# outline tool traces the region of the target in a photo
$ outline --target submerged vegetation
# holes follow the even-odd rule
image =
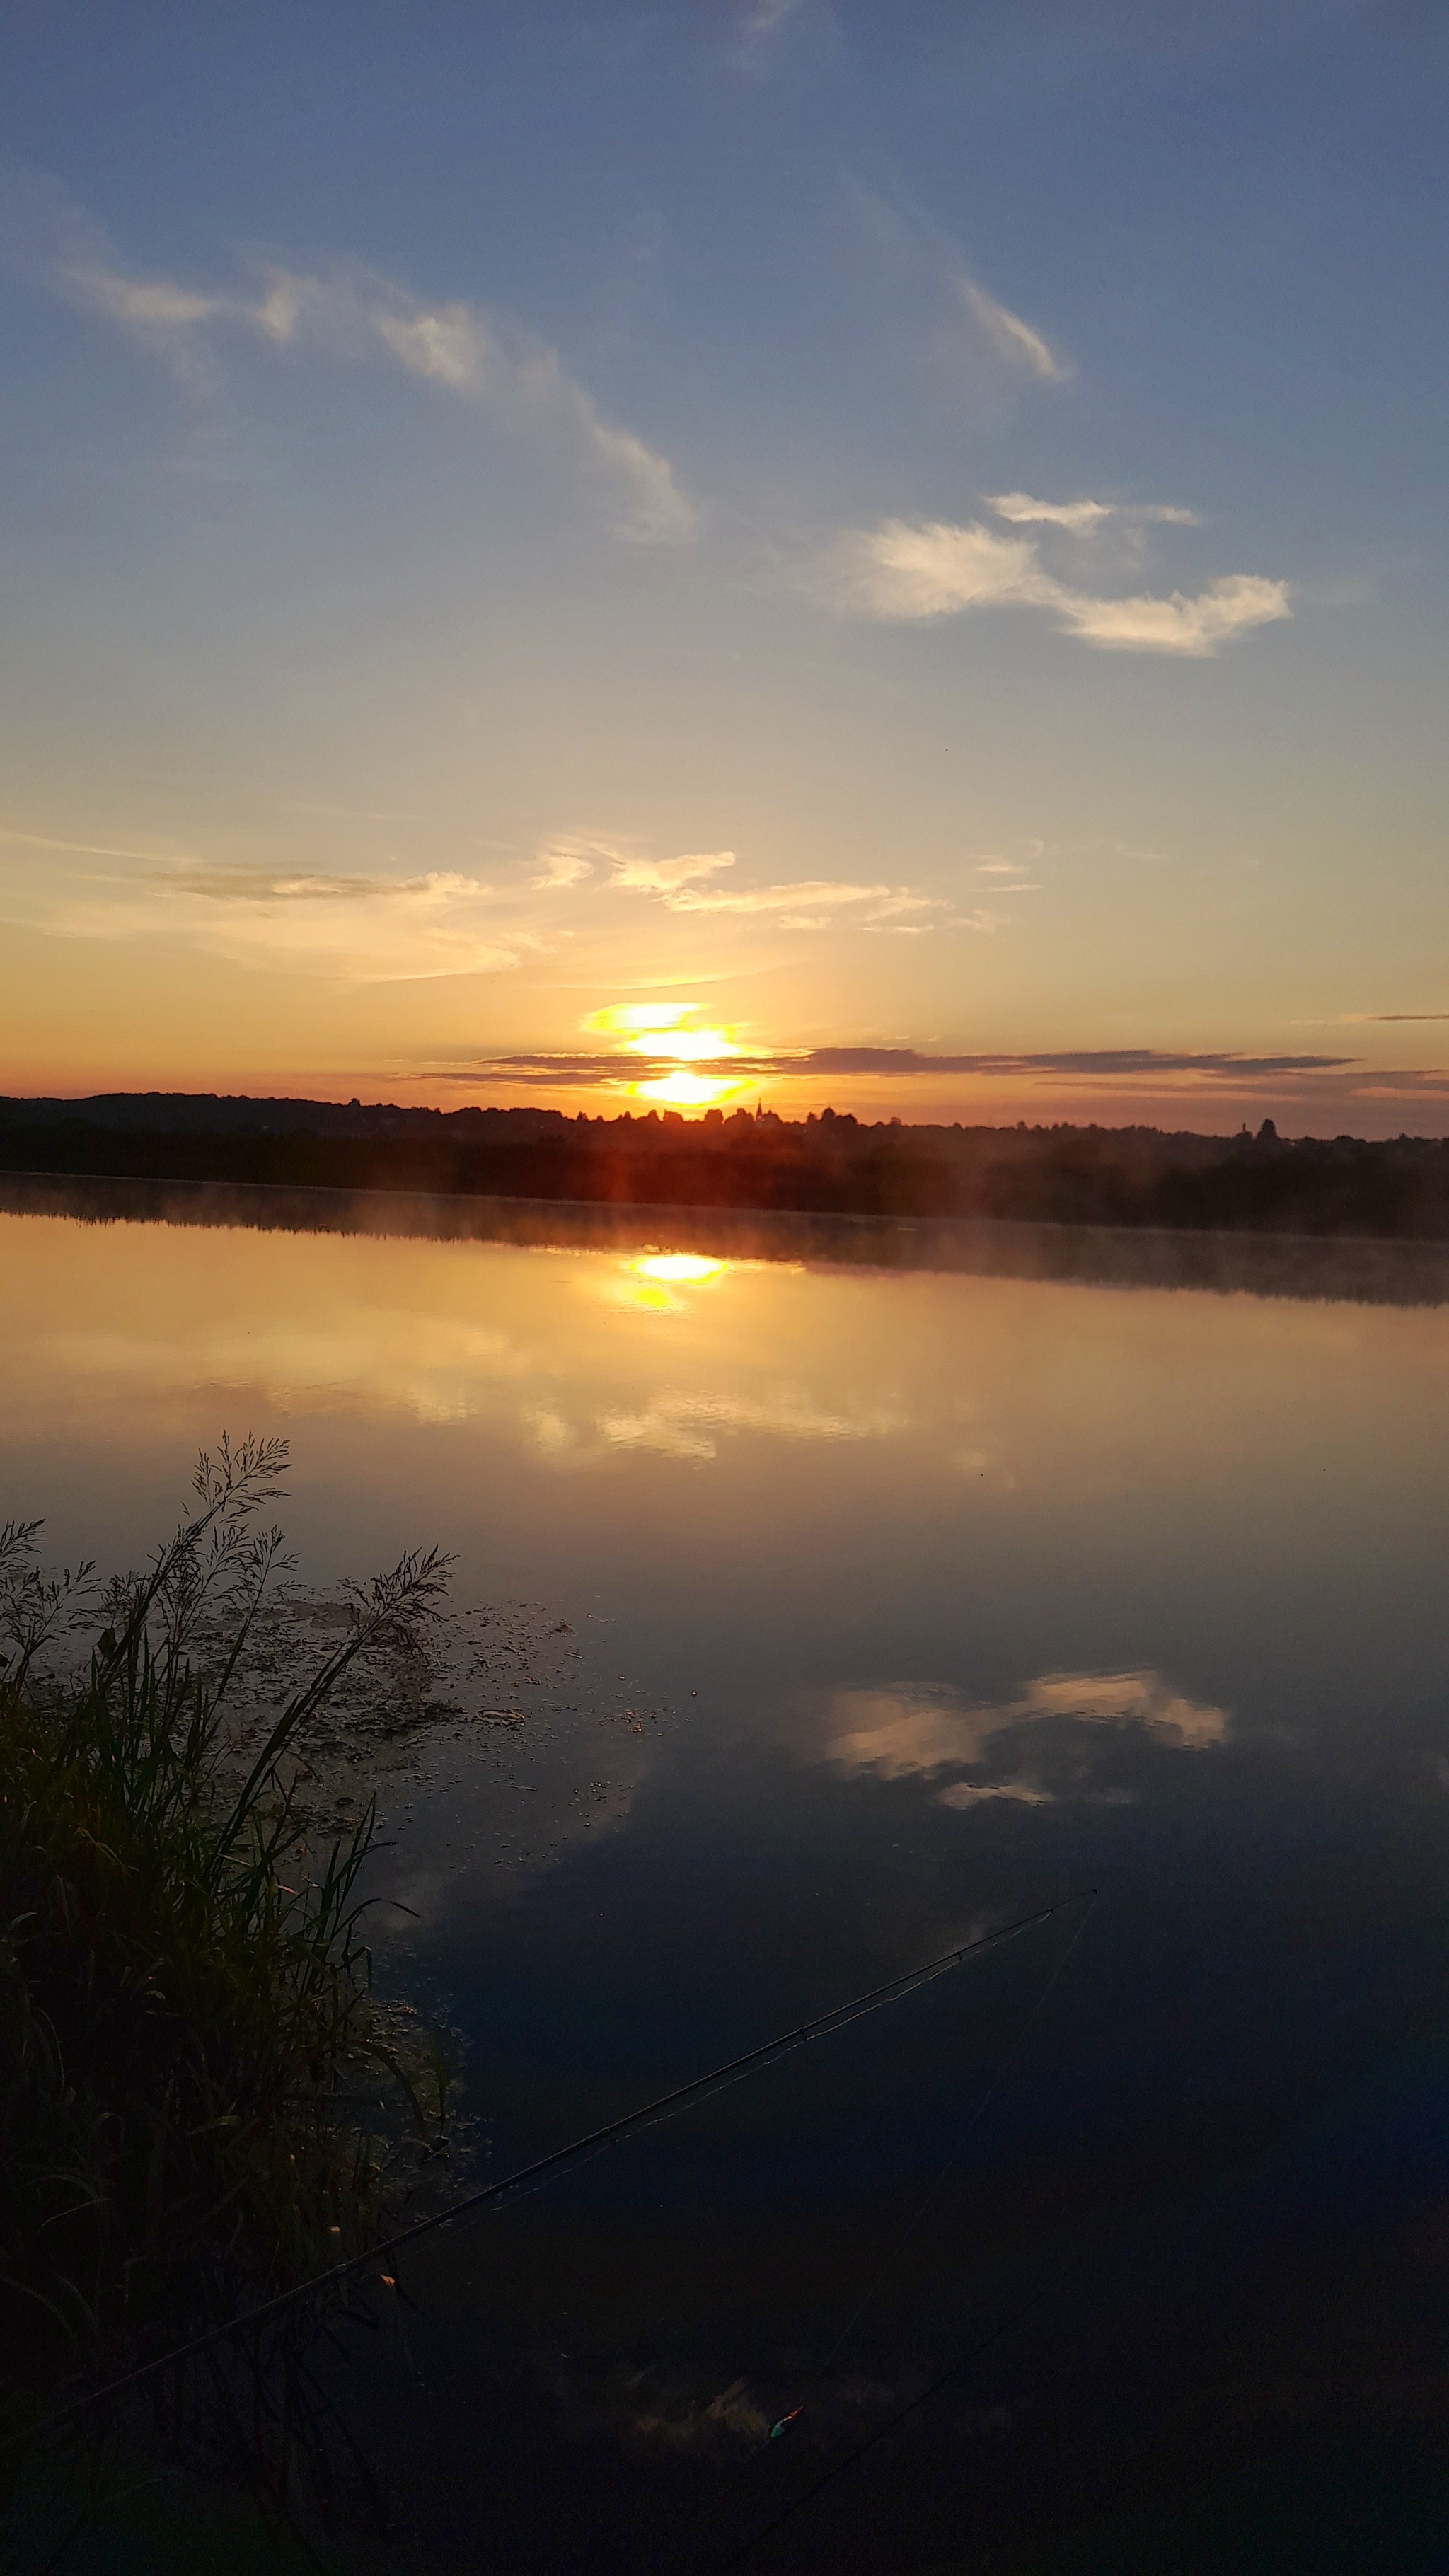
[[[314,1862],[308,1859],[304,1791],[287,1751],[356,1656],[410,1638],[435,1609],[448,1571],[437,1551],[406,1555],[391,1572],[349,1589],[346,1633],[290,1693],[259,1744],[238,1736],[228,1702],[269,1581],[289,1565],[279,1530],[258,1524],[286,1474],[285,1442],[225,1440],[196,1466],[193,1507],[147,1568],[101,1589],[90,1566],[51,1574],[38,1561],[42,1524],[9,1522],[0,1532],[0,2342],[5,2399],[22,2407],[65,2377],[320,2271],[368,2240],[401,2188],[400,2126],[428,2147],[444,2114],[444,2080],[431,2101],[371,1991],[358,1881],[376,1834],[375,1806]],[[389,2088],[407,2122],[385,2116]]]

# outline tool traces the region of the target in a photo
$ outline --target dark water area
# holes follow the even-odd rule
[[[1052,1906],[1051,1919],[513,2199],[407,2248],[321,2370],[418,2566],[496,2571],[748,2567],[862,2570],[1441,2566],[1449,2521],[1449,1691],[1448,1265],[1429,1247],[1180,1241],[1032,1228],[917,1228],[533,1209],[438,1214],[310,1193],[50,1199],[8,1182],[0,1222],[5,1511],[47,1514],[55,1551],[129,1562],[172,1514],[188,1455],[221,1427],[286,1432],[298,1462],[288,1523],[310,1578],[370,1569],[416,1541],[457,1549],[461,1599],[539,1604],[578,1644],[567,1689],[519,1674],[520,1726],[454,1729],[391,1799],[379,1977],[459,2030],[485,2182],[992,1928]]]

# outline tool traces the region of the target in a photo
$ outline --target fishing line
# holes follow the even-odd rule
[[[1044,2288],[962,2355],[922,2391],[824,2473],[809,2489],[783,2506],[768,2522],[750,2536],[716,2571],[716,2576],[727,2576],[798,2511],[810,2504],[885,2438],[1043,2303],[1048,2293]]]
[[[791,2419],[803,2412],[813,2392],[851,2338],[904,2249],[965,2152],[973,2134],[1004,2083],[1031,2030],[1047,2004],[1091,1918],[1096,1900],[1095,1890],[1062,1955],[1053,1966],[1044,1987],[1011,2040],[994,2077],[983,2092],[953,2150],[907,2218],[829,2352],[817,2366]]]
[[[453,2203],[262,2304],[243,2319],[231,2319],[104,2384],[53,2413],[39,2425],[0,2441],[0,2457],[25,2443],[39,2441],[84,2413],[227,2341],[258,2331],[306,2300],[338,2287],[402,2249],[474,2212],[540,2186],[546,2180],[626,2140],[630,2136],[819,2037],[825,2036],[904,1996],[964,1962],[1053,1918],[1072,1904],[1095,1901],[1097,1890],[1087,1888],[972,1940],[730,2060]]]
[[[798,2401],[773,2423],[761,2441],[739,2463],[734,2473],[740,2479],[805,2415],[811,2399],[854,2334],[901,2255],[962,2158],[987,2109],[1000,2092],[1031,2031],[1045,2009],[1091,1919],[1098,1898],[1096,1889],[1084,1892],[1088,1900],[1069,1941],[1010,2040],[995,2073],[977,2101],[954,2147],[905,2219],[831,2346],[814,2368]],[[723,2564],[727,2570],[755,2543],[753,2539]],[[775,2525],[770,2522],[755,2538],[763,2538]],[[798,2502],[807,2502],[813,2488]]]

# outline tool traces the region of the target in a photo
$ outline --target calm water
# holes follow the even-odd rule
[[[407,2334],[385,2319],[348,2387],[407,2527],[441,2563],[499,2570],[722,2565],[895,2569],[1123,2564],[1110,2515],[1192,2489],[1194,2532],[1225,2531],[1221,2557],[1173,2544],[1156,2564],[1222,2566],[1277,2514],[1331,2566],[1341,2524],[1406,2569],[1440,2525],[1449,2089],[1448,1307],[814,1262],[806,1229],[781,1230],[786,1259],[724,1257],[665,1235],[596,1248],[0,1215],[1,1512],[46,1513],[56,1553],[129,1561],[173,1517],[188,1456],[220,1428],[286,1431],[297,1462],[288,1525],[312,1577],[369,1569],[434,1538],[458,1552],[460,1597],[535,1603],[582,1641],[575,1679],[513,1737],[455,1741],[397,1800],[386,1886],[415,1909],[386,1945],[383,1975],[457,2021],[496,2172],[992,1925],[1093,1887],[1096,1900],[416,2259]],[[809,2502],[797,2501],[917,2398],[915,2413]],[[804,2397],[800,2426],[752,2461],[760,2430]]]

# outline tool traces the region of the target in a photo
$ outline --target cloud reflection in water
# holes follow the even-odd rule
[[[956,1773],[937,1790],[938,1803],[963,1809],[990,1799],[1041,1805],[1065,1798],[1130,1795],[1114,1776],[1120,1765],[1100,1758],[1131,1744],[1198,1752],[1225,1741],[1229,1712],[1179,1695],[1155,1670],[1105,1672],[1051,1673],[1035,1678],[1015,1701],[970,1705],[947,1687],[905,1685],[839,1692],[830,1701],[825,1758],[846,1772],[893,1781]]]

